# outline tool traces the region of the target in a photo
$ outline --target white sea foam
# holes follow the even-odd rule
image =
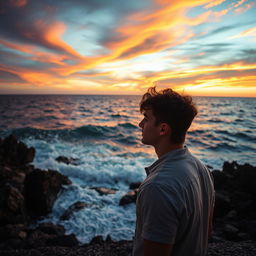
[[[135,225],[135,204],[123,206],[119,206],[119,201],[129,190],[129,184],[132,182],[142,181],[145,177],[144,167],[154,160],[145,154],[139,154],[134,153],[129,156],[129,152],[125,152],[126,158],[116,155],[116,148],[106,144],[79,144],[71,145],[59,140],[52,143],[47,143],[33,139],[26,142],[30,146],[36,147],[36,156],[33,164],[37,167],[43,169],[54,169],[69,177],[74,184],[65,187],[59,196],[54,205],[52,213],[42,221],[49,221],[60,224],[64,226],[68,234],[74,233],[81,243],[88,243],[95,235],[101,235],[105,237],[109,234],[113,240],[118,240],[126,239],[130,240],[133,238]],[[68,208],[70,206],[79,201],[85,202],[88,206],[83,209],[73,213],[69,220],[61,221],[60,218]],[[78,159],[78,165],[59,163],[54,159],[60,155],[62,155]],[[117,189],[116,194],[106,195],[101,196],[92,187],[98,187],[113,188]]]

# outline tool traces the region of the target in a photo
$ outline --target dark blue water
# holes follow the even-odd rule
[[[12,133],[28,145],[36,148],[36,156],[33,164],[38,168],[47,169],[55,169],[68,176],[74,182],[62,194],[55,204],[53,213],[47,218],[52,221],[64,225],[69,233],[75,233],[80,241],[87,242],[95,235],[111,235],[115,240],[126,239],[132,239],[135,220],[135,205],[129,205],[124,208],[118,205],[119,200],[128,190],[129,183],[143,180],[145,176],[144,167],[152,163],[156,159],[153,148],[140,144],[141,134],[138,124],[142,117],[139,111],[140,96],[81,96],[31,95],[23,96],[0,96],[0,136],[4,137]],[[256,98],[232,98],[194,97],[200,111],[189,131],[186,143],[191,151],[207,164],[220,170],[224,161],[234,161],[256,165]],[[75,213],[69,221],[60,221],[59,218],[67,207],[78,200],[83,201],[94,206]],[[115,195],[99,196],[96,191],[89,189],[96,186],[119,189]],[[61,155],[78,159],[78,165],[67,165],[56,162],[55,158]]]

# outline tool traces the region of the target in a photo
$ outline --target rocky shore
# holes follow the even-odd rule
[[[0,255],[31,255],[35,256],[46,255],[89,255],[130,255],[132,248],[132,241],[124,241],[114,242],[109,236],[105,242],[101,237],[96,237],[88,244],[81,245],[73,234],[66,236],[64,227],[50,223],[42,223],[38,225],[37,221],[51,212],[53,204],[61,190],[72,183],[67,177],[54,170],[40,170],[31,165],[36,152],[34,148],[29,148],[12,135],[4,139],[0,139]],[[212,169],[216,192],[213,233],[209,241],[208,255],[256,255],[256,168],[248,164],[240,165],[235,162],[229,163],[225,161],[222,171]],[[119,206],[131,203],[135,203],[138,189],[140,182],[130,184],[126,195],[120,198]],[[75,202],[60,218],[68,220],[74,211],[78,211],[87,206],[85,202]],[[94,188],[100,195],[114,194],[116,190],[98,187]],[[76,159],[60,156],[55,160],[67,164],[77,164]]]

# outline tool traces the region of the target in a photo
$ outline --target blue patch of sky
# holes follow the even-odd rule
[[[206,65],[213,64],[217,65],[222,63],[226,63],[242,59],[241,58],[241,51],[245,49],[250,49],[255,48],[255,41],[247,37],[237,38],[231,38],[248,29],[253,27],[252,22],[255,16],[255,9],[252,8],[241,14],[231,11],[225,15],[219,18],[219,21],[207,22],[194,27],[189,27],[195,31],[196,36],[182,45],[175,47],[178,51],[176,55],[179,56],[186,56],[192,59],[194,65]],[[191,17],[195,17],[207,11],[205,8],[193,8],[187,13]],[[220,5],[210,9],[214,11],[220,11],[226,9],[231,3],[229,0]],[[200,52],[205,52],[205,55],[196,57]]]
[[[91,56],[108,54],[109,52],[102,44],[102,42],[111,39],[111,33],[114,37],[114,29],[123,22],[125,17],[131,13],[147,9],[152,9],[154,5],[152,0],[143,0],[139,1],[135,0],[125,1],[112,1],[105,2],[97,1],[91,4],[79,2],[77,5],[69,6],[62,6],[61,12],[56,13],[56,18],[63,21],[67,27],[67,29],[62,37],[62,39],[70,45],[83,56]]]
[[[99,10],[89,13],[84,12],[78,9],[74,9],[69,12],[60,16],[66,25],[67,29],[62,37],[62,39],[70,45],[83,56],[92,56],[100,54],[106,54],[107,50],[99,43],[104,36],[104,34],[109,32],[113,27],[116,23],[116,17],[107,9],[103,10]]]
[[[18,57],[29,57],[32,55],[24,52],[22,52],[18,50],[6,47],[2,45],[0,45],[0,51],[4,53],[8,53],[7,54],[9,53],[13,55],[14,56],[16,55]]]

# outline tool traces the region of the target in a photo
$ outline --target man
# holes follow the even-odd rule
[[[208,235],[211,231],[211,226],[214,201],[214,191],[213,184],[210,173],[203,163],[190,153],[188,149],[184,144],[186,133],[198,111],[189,96],[182,96],[170,89],[166,89],[158,93],[154,87],[149,89],[143,97],[140,106],[140,110],[145,115],[139,125],[142,129],[142,143],[153,146],[159,159],[149,167],[146,168],[147,177],[141,185],[138,192],[136,213],[137,217],[136,229],[134,243],[133,256],[202,256],[207,254]]]

